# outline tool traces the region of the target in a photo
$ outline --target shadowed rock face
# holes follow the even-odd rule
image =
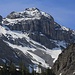
[[[63,51],[59,56],[57,60],[53,66],[52,68],[56,75],[60,75],[60,73],[63,75],[74,75],[75,71],[75,43],[73,44],[72,44],[69,46],[64,50]]]
[[[18,65],[23,62],[25,65],[26,66],[28,66],[29,64],[33,64],[32,63],[29,58],[28,58],[23,54],[24,53],[16,49],[11,48],[9,45],[2,41],[2,39],[0,39],[0,65],[3,64],[8,63],[8,65],[11,61],[16,65]],[[25,60],[26,60],[26,61],[25,62]]]

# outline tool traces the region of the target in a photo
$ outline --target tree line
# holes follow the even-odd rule
[[[28,69],[28,68],[25,67],[23,63],[21,63],[18,67],[16,66],[11,62],[9,65],[5,64],[1,65],[0,68],[0,75],[55,75],[52,70],[48,68],[44,70],[41,71],[41,73],[36,73],[36,71],[34,69],[31,74]]]

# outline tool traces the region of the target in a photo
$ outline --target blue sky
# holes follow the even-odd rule
[[[50,14],[54,17],[55,21],[61,25],[68,27],[75,30],[75,0],[0,0],[0,13],[3,17],[7,17],[5,16],[8,15],[10,12],[15,11],[22,11],[26,8],[31,7],[36,7],[43,11],[44,11]]]

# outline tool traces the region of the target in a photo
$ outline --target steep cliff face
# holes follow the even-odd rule
[[[58,58],[54,64],[52,68],[56,74],[57,75],[75,75],[75,43],[73,44],[72,44],[69,46],[64,50],[63,51],[59,56]]]
[[[64,41],[68,43],[70,43],[74,42],[75,38],[75,33],[73,34],[74,31],[71,30],[63,26],[61,26],[57,23],[55,22],[53,17],[50,15],[44,12],[43,12],[36,8],[26,8],[28,9],[24,9],[26,10],[22,12],[12,12],[4,19],[3,20],[3,24],[4,24],[10,28],[11,30],[15,30],[29,33],[29,37],[38,42],[42,44],[43,45],[44,45],[48,48],[53,49],[51,48],[57,47],[54,43],[53,44],[51,40],[50,42],[50,39],[60,41]]]

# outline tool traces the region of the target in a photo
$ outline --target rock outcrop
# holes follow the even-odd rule
[[[75,43],[73,44],[72,44],[69,46],[64,50],[62,52],[59,56],[55,63],[54,64],[52,68],[56,75],[75,75]]]
[[[2,19],[3,19],[1,15],[0,16],[0,25],[2,25]]]

